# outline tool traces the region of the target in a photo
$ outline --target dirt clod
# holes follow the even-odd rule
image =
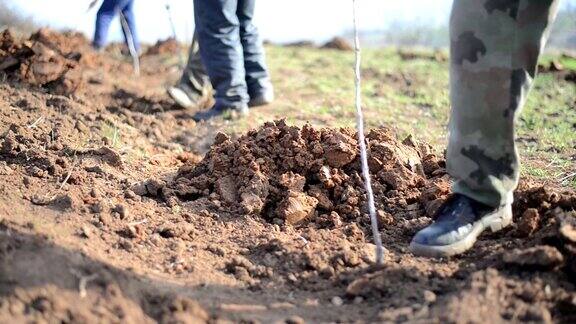
[[[120,155],[114,150],[108,147],[102,147],[94,152],[96,153],[96,154],[101,156],[104,161],[109,164],[116,167],[122,167],[122,160]]]
[[[70,194],[63,194],[57,196],[52,200],[51,205],[60,210],[65,211],[70,211],[75,209],[79,207],[81,203],[79,200]]]
[[[564,263],[564,257],[556,248],[549,246],[537,246],[523,250],[517,249],[504,254],[503,261],[508,264],[523,267],[523,268],[550,269],[556,268]]]
[[[207,323],[209,319],[209,314],[204,308],[195,301],[189,298],[183,297],[176,297],[164,305],[161,311],[160,322],[163,323],[189,323],[194,324]]]
[[[238,194],[237,190],[236,185],[232,176],[225,176],[215,181],[216,193],[226,202],[230,204],[235,203],[238,199]]]
[[[564,215],[559,218],[559,228],[558,232],[559,232],[561,238],[572,244],[576,244],[576,212],[572,212],[571,215]]]
[[[167,38],[169,39],[161,40],[157,41],[153,46],[149,47],[145,53],[148,56],[155,55],[176,54],[180,49],[180,44],[173,38]]]
[[[318,204],[318,200],[303,193],[294,191],[289,191],[288,195],[285,199],[280,202],[277,208],[277,215],[291,225],[294,225],[300,222],[313,215],[317,204]]]
[[[40,86],[49,89],[55,93],[67,95],[73,93],[80,87],[83,82],[82,70],[80,66],[78,56],[73,55],[72,49],[67,47],[61,42],[55,41],[59,35],[47,29],[43,29],[34,34],[27,41],[18,41],[11,34],[10,30],[3,31],[0,40],[0,67],[0,71],[7,71],[11,77],[35,86]]]
[[[540,216],[538,210],[534,208],[530,208],[525,210],[522,217],[518,223],[518,231],[520,235],[525,237],[530,235],[534,233],[538,228],[540,220]]]
[[[349,41],[341,37],[335,37],[324,44],[321,48],[328,49],[332,49],[344,51],[351,51],[354,49],[353,48]]]

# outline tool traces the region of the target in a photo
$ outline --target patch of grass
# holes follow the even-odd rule
[[[532,166],[529,164],[524,166],[523,167],[521,172],[523,176],[524,175],[532,177],[539,179],[543,179],[550,178],[552,175],[551,171],[548,169],[541,168]]]
[[[115,125],[108,122],[104,123],[101,129],[101,136],[107,139],[110,144],[110,146],[117,149],[123,146],[121,140],[121,133],[119,128]]]
[[[565,69],[572,70],[576,70],[576,58],[566,55],[556,55],[549,54],[545,55],[541,58],[540,63],[546,66],[550,64],[553,61],[560,63]]]

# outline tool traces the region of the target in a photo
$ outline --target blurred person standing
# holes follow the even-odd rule
[[[194,0],[194,12],[196,24],[196,30],[201,58],[215,92],[215,105],[208,110],[199,112],[193,118],[198,121],[207,120],[221,115],[227,111],[239,115],[246,115],[249,107],[264,105],[273,102],[274,94],[265,60],[264,48],[257,29],[253,23],[255,0]]]
[[[118,14],[123,16],[128,26],[129,31],[122,28],[124,34],[126,45],[129,47],[133,45],[136,53],[140,53],[140,44],[136,28],[134,12],[133,13],[134,0],[103,0],[103,1],[97,13],[95,31],[93,41],[93,47],[99,49],[103,48],[107,42],[109,27],[114,17]],[[99,0],[93,0],[90,6],[90,8],[94,7]],[[133,44],[128,43],[132,40]],[[126,34],[130,33],[130,37]]]

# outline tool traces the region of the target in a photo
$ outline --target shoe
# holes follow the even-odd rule
[[[274,92],[271,90],[267,90],[251,98],[248,104],[249,107],[255,107],[260,106],[267,105],[273,102],[274,100]]]
[[[194,84],[191,86],[185,83],[179,83],[176,85],[168,88],[167,91],[169,95],[177,104],[183,108],[188,108],[197,107],[204,103],[210,94],[211,90],[209,83],[205,83],[204,85],[200,84],[196,86]]]
[[[167,92],[172,99],[176,102],[176,104],[183,108],[190,108],[194,106],[194,102],[189,98],[185,91],[175,86],[167,88]]]
[[[239,119],[249,114],[248,106],[246,104],[239,106],[241,107],[233,108],[216,104],[210,109],[198,112],[191,118],[197,122],[206,121],[220,116],[229,117],[229,119]]]
[[[512,208],[510,204],[497,208],[490,207],[465,196],[458,194],[454,194],[440,209],[436,221],[432,224],[418,232],[414,237],[410,245],[410,251],[414,254],[419,256],[434,257],[447,257],[463,253],[472,247],[481,233],[489,227],[494,233],[508,226],[512,223]]]
[[[186,90],[178,86],[168,87],[167,91],[169,95],[180,107],[185,108],[190,108],[194,107],[198,105],[202,97],[200,94],[194,95],[189,94]]]

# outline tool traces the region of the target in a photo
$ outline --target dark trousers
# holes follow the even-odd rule
[[[125,18],[130,30],[134,43],[134,47],[138,53],[140,49],[139,41],[136,29],[135,20],[133,9],[134,0],[104,0],[97,13],[96,26],[93,42],[93,46],[98,49],[103,48],[106,44],[110,24],[113,19],[118,13],[122,13]],[[128,44],[129,40],[123,27],[126,44]]]
[[[215,92],[216,104],[234,108],[247,104],[250,98],[261,94],[271,87],[269,76],[265,63],[264,49],[257,29],[252,22],[255,0],[194,0],[196,31],[198,36],[201,57]]]
[[[196,32],[190,47],[188,61],[181,78],[178,83],[179,87],[186,91],[191,91],[198,95],[203,95],[206,90],[210,88],[211,85],[200,55],[199,46]]]

